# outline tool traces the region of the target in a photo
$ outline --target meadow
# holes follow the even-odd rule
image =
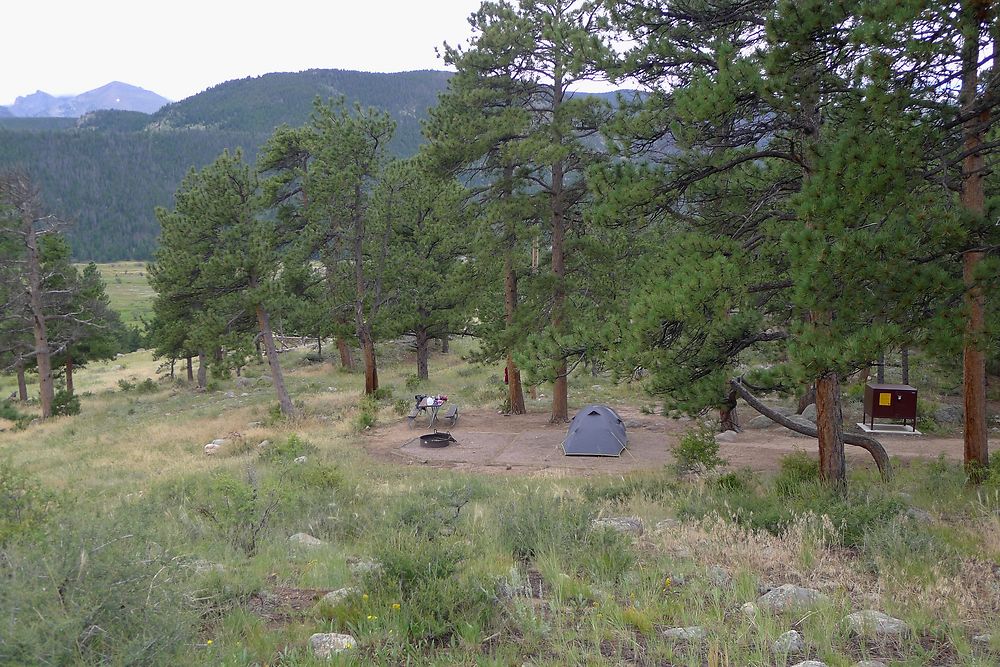
[[[292,421],[281,419],[262,366],[252,366],[242,378],[214,378],[207,393],[156,374],[159,364],[145,351],[79,371],[83,413],[0,434],[0,664],[414,665],[792,665],[809,658],[837,666],[868,659],[891,665],[996,665],[1000,608],[1000,486],[967,489],[959,465],[939,459],[902,466],[889,483],[857,470],[843,494],[819,485],[815,460],[802,454],[787,458],[773,476],[723,468],[692,475],[668,467],[617,477],[557,473],[478,474],[371,458],[364,445],[374,430],[402,419],[407,398],[421,390],[443,391],[469,409],[495,409],[502,392],[496,372],[461,360],[470,344],[459,342],[448,355],[434,354],[430,385],[415,382],[410,351],[400,344],[382,345],[383,387],[378,401],[361,397],[362,377],[310,359],[304,351],[285,353],[290,389],[304,415]],[[634,388],[579,375],[572,377],[574,407],[593,400],[618,404],[649,402]],[[822,592],[815,603],[783,612],[747,611],[744,604],[785,583]],[[907,631],[897,635],[858,635],[843,620],[850,612],[874,609],[906,621]],[[357,643],[328,660],[314,655],[309,638],[326,632],[349,633]],[[775,653],[774,642],[790,629],[802,633],[803,646]],[[679,640],[667,630],[694,626],[702,630]],[[320,541],[312,546],[289,539],[301,532]],[[226,440],[213,456],[205,455],[205,443]]]

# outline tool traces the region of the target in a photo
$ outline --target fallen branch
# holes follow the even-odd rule
[[[749,390],[742,382],[741,378],[730,379],[730,384],[737,393],[753,408],[763,415],[782,426],[798,433],[814,438],[818,438],[818,432],[816,428],[800,424],[769,408],[756,397]],[[845,443],[863,448],[870,453],[876,464],[883,479],[887,481],[891,476],[891,465],[887,454],[883,446],[876,439],[863,435],[844,432],[843,437]]]

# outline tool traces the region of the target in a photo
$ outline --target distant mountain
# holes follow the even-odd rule
[[[311,70],[298,73],[277,73],[223,83],[184,100],[163,107],[152,114],[121,110],[97,110],[80,114],[78,119],[55,117],[0,117],[0,168],[20,164],[34,174],[51,209],[73,223],[69,236],[77,260],[150,259],[160,230],[153,211],[158,206],[172,206],[172,196],[188,170],[208,164],[224,150],[242,149],[248,160],[253,161],[260,146],[282,123],[297,127],[308,121],[315,99],[344,98],[347,104],[382,107],[396,119],[398,127],[390,149],[399,156],[413,155],[421,143],[420,123],[446,86],[450,73],[435,71],[378,74],[337,70]],[[41,108],[56,98],[40,93],[18,101]]]
[[[54,96],[42,91],[17,98],[14,104],[8,107],[0,107],[0,116],[10,115],[17,117],[53,117],[76,118],[97,110],[109,109],[135,111],[151,114],[168,104],[169,100],[153,92],[121,82],[112,82],[99,88],[74,96]]]

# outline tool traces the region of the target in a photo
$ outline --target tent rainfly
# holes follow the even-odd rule
[[[564,454],[568,456],[609,456],[618,457],[627,446],[627,437],[624,423],[614,410],[607,406],[599,405],[590,405],[579,411],[572,420],[567,435],[562,444]]]

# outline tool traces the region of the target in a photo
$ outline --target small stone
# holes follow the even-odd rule
[[[312,635],[309,640],[312,651],[315,656],[319,658],[328,658],[337,653],[354,648],[357,644],[356,640],[352,635],[335,633],[318,633]]]
[[[819,661],[811,660],[807,660],[794,665],[791,667],[828,667],[826,663]]]
[[[263,425],[263,422],[259,421],[255,421],[247,423],[246,428],[252,428],[259,427]]]
[[[875,610],[865,610],[847,615],[844,620],[852,632],[859,635],[871,634],[877,636],[897,636],[907,634],[910,627],[903,621]]]
[[[723,443],[733,442],[739,439],[739,435],[736,431],[728,430],[721,433],[717,433],[714,437],[716,442]]]
[[[778,638],[772,645],[773,653],[784,655],[799,653],[805,649],[805,641],[802,634],[795,630],[791,630],[782,634]]]
[[[214,572],[218,572],[220,573],[225,571],[225,567],[221,564],[215,563],[203,559],[199,559],[192,562],[190,566],[197,575],[206,574]]]
[[[887,667],[887,665],[880,661],[868,660],[864,660],[856,663],[853,667]]]
[[[271,441],[269,440],[264,440],[259,443],[258,442],[257,448],[261,450],[267,449],[271,445]]]
[[[294,463],[299,464],[304,464],[308,461],[307,456],[302,455],[294,459]]]
[[[746,616],[751,619],[755,619],[759,611],[757,605],[753,602],[746,602],[740,607],[740,611]]]
[[[731,576],[725,569],[716,565],[708,567],[707,574],[708,580],[714,585],[718,587],[726,587],[730,585],[731,581]]]
[[[934,519],[930,513],[922,509],[915,507],[909,507],[904,511],[905,516],[918,523],[932,523]]]
[[[250,394],[245,392],[240,394],[241,397],[246,397],[250,396]]]
[[[637,517],[607,517],[605,518],[594,519],[591,523],[592,529],[599,529],[608,528],[623,533],[638,535],[642,535],[644,531],[644,526],[641,518]]]
[[[978,635],[972,637],[972,642],[975,647],[985,649],[990,647],[992,642],[992,634],[987,633]]]
[[[303,546],[312,547],[321,546],[323,542],[315,537],[306,533],[297,533],[289,537],[289,541]]]
[[[236,396],[235,392],[231,391],[227,391],[225,394],[225,398],[232,399],[232,398],[236,398]]]
[[[681,522],[673,518],[666,518],[656,523],[654,529],[654,533],[663,533],[675,530],[681,526]]]
[[[216,445],[221,445],[219,446],[226,444],[227,440],[223,438],[219,438],[212,441],[212,443]]]
[[[359,590],[353,587],[345,587],[330,592],[326,594],[321,598],[321,602],[335,606],[348,599],[356,596],[360,594]]]
[[[667,639],[686,641],[699,641],[704,639],[707,633],[701,626],[689,626],[687,627],[680,627],[672,628],[662,631],[662,636]]]
[[[761,596],[757,601],[760,608],[777,613],[813,606],[826,600],[827,596],[816,590],[797,586],[790,584],[784,584]]]
[[[210,456],[215,455],[221,446],[217,444],[213,443],[207,443],[204,448],[204,453]]]
[[[382,571],[382,564],[374,560],[362,559],[352,560],[348,559],[348,564],[350,571],[355,575],[363,575],[371,573],[376,573]]]

